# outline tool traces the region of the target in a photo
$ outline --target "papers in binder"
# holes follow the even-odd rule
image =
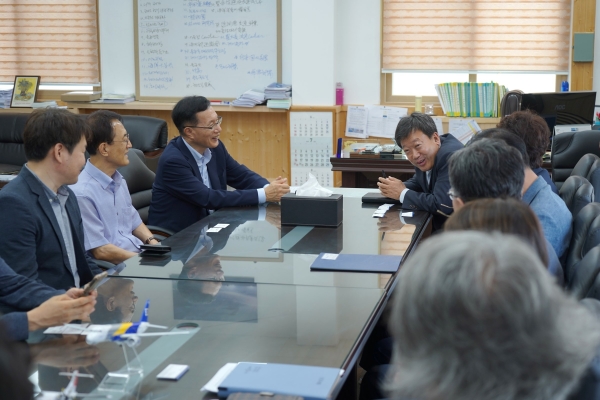
[[[449,124],[449,132],[458,139],[461,143],[466,144],[473,136],[475,134],[481,130],[479,126],[474,120],[462,119],[450,119]]]
[[[349,106],[347,112],[346,130],[345,135],[349,137],[366,138],[369,136],[389,138],[394,138],[397,125],[401,118],[407,115],[407,109],[403,108],[383,106],[367,105],[369,106]]]

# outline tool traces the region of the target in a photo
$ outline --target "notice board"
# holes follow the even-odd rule
[[[161,0],[134,0],[134,9],[136,80],[136,96],[138,100],[173,101],[189,95],[201,95],[211,99],[233,99],[250,89],[261,89],[273,82],[280,81],[281,69],[281,5],[280,0],[188,0],[181,1]]]

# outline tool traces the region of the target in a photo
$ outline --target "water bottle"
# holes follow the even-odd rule
[[[561,82],[561,92],[568,92],[569,90],[569,82],[566,80]]]
[[[343,105],[344,103],[344,90],[341,82],[337,82],[336,85],[336,105]]]

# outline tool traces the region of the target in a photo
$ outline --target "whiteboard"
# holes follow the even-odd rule
[[[176,100],[189,95],[201,95],[211,99],[232,99],[251,89],[262,89],[270,83],[280,81],[281,68],[280,47],[280,0],[186,0],[182,1],[162,0],[134,0],[134,9],[136,77],[136,99],[141,100]]]

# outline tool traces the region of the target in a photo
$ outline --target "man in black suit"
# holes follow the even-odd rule
[[[56,289],[67,290],[72,287],[81,287],[90,281],[100,270],[92,260],[85,255],[83,225],[76,197],[67,185],[75,183],[85,163],[86,135],[90,129],[81,117],[62,109],[44,109],[33,112],[25,125],[23,137],[25,153],[28,160],[17,177],[0,191],[0,235],[4,243],[0,247],[0,255],[14,271],[28,278],[40,281]]]
[[[408,159],[415,167],[415,176],[405,182],[392,177],[379,178],[378,185],[382,194],[393,199],[399,199],[404,209],[426,211],[434,215],[434,229],[439,229],[453,211],[452,204],[448,194],[450,187],[448,175],[448,159],[456,151],[464,147],[452,134],[439,135],[434,121],[430,116],[415,112],[409,116],[401,119],[396,129],[395,138],[397,144],[402,148]]]

